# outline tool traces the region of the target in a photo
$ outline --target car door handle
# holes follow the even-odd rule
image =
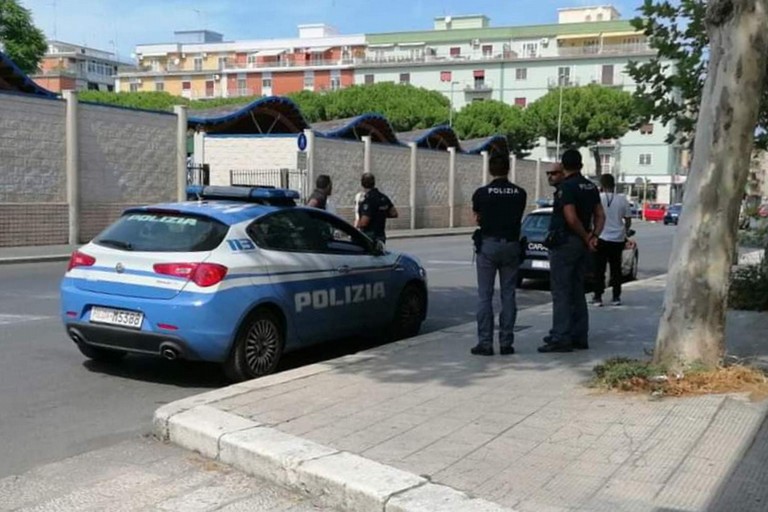
[[[339,266],[336,270],[338,273],[345,274],[349,272],[350,271],[350,267],[346,265]]]

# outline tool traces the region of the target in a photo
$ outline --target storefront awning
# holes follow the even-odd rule
[[[611,37],[634,36],[644,36],[643,32],[633,31],[624,31],[622,32],[610,32],[604,33],[601,35],[605,38],[606,37]]]
[[[317,48],[311,48],[309,49],[310,53],[324,53],[332,48],[330,47],[321,47]]]
[[[399,48],[400,47],[417,47],[424,46],[427,44],[424,42],[407,42],[405,43],[398,43]]]
[[[271,57],[281,55],[284,53],[286,53],[287,49],[271,49],[267,50],[262,50],[257,52],[256,55],[259,57]]]

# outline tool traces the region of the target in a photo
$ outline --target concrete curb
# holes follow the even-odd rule
[[[155,433],[163,439],[243,471],[315,497],[325,504],[351,511],[367,512],[373,510],[388,512],[452,512],[467,511],[490,512],[513,512],[512,510],[481,499],[475,498],[447,486],[430,483],[426,478],[343,451],[339,451],[292,435],[207,405],[200,405],[173,414],[167,405],[155,413]]]
[[[38,263],[49,262],[68,261],[72,254],[61,254],[59,255],[29,256],[10,257],[0,258],[0,265],[20,264],[27,263]]]

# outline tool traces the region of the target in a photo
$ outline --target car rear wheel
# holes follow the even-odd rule
[[[278,315],[268,309],[262,309],[253,314],[246,322],[240,332],[228,360],[224,364],[224,371],[227,378],[236,382],[257,378],[274,372],[281,358],[285,342],[285,335],[282,323]]]
[[[402,291],[399,298],[394,318],[389,330],[389,338],[393,341],[399,340],[415,336],[419,333],[426,311],[427,304],[425,292],[418,286],[414,284],[408,284]]]
[[[126,356],[126,352],[118,350],[108,349],[89,345],[81,341],[76,343],[79,350],[84,356],[92,360],[102,362],[117,362],[121,360]]]

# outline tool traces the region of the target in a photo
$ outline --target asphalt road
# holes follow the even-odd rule
[[[65,334],[58,316],[58,285],[65,263],[43,263],[0,266],[0,417],[0,477],[22,473],[35,466],[111,445],[149,431],[153,411],[160,405],[227,384],[216,364],[172,362],[146,357],[133,356],[116,365],[94,363],[85,359]],[[430,289],[430,312],[423,333],[474,320],[475,280],[469,236],[452,236],[391,241],[388,247],[417,255],[428,269]],[[640,279],[665,273],[675,227],[637,223],[640,252]],[[348,340],[310,349],[286,357],[282,370],[323,360],[370,347],[376,342],[368,340]],[[549,302],[549,292],[543,284],[532,283],[518,293],[519,308]]]

